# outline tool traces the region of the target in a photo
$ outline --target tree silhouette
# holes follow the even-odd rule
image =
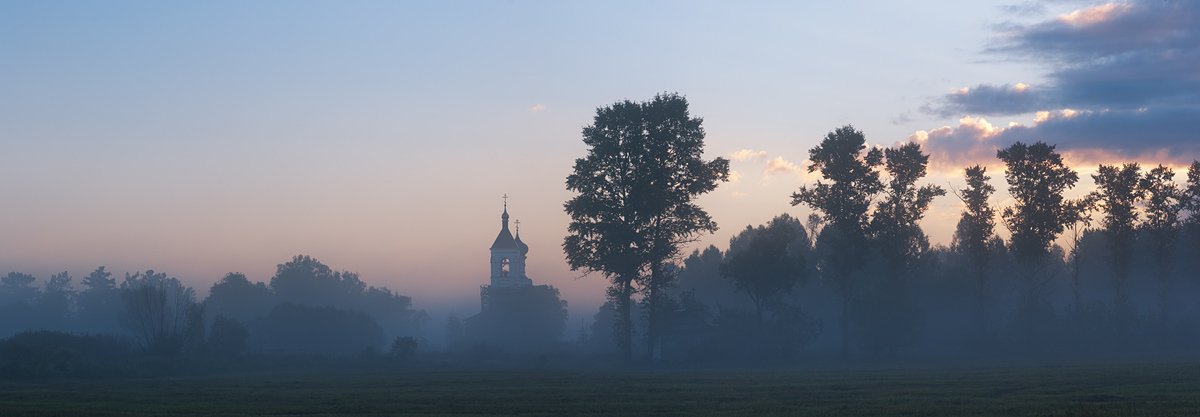
[[[123,323],[143,349],[152,354],[170,357],[177,356],[187,344],[203,340],[203,305],[196,302],[194,290],[181,284],[176,278],[168,278],[165,273],[157,273],[148,269],[145,273],[127,274],[122,286],[122,298],[124,302]]]
[[[700,302],[710,306],[722,305],[728,307],[745,303],[744,298],[736,294],[736,286],[720,275],[720,265],[724,262],[725,254],[714,245],[710,245],[702,250],[697,249],[683,261],[683,268],[679,273],[676,289],[676,295],[681,296],[685,292],[691,292],[691,296]]]
[[[864,134],[848,125],[829,132],[821,143],[809,151],[811,164],[808,172],[820,171],[825,182],[818,180],[814,186],[802,186],[797,192],[792,194],[792,205],[805,204],[823,213],[828,226],[823,229],[819,241],[829,248],[828,254],[819,261],[819,268],[834,284],[842,300],[842,314],[840,320],[842,335],[842,353],[845,357],[849,352],[849,303],[856,289],[855,273],[860,270],[866,258],[868,243],[867,230],[869,223],[868,215],[873,198],[885,188],[876,169],[883,163],[883,152],[876,147],[866,151],[866,142]]]
[[[1108,261],[1113,271],[1114,309],[1119,312],[1126,311],[1129,307],[1128,282],[1131,270],[1134,246],[1137,238],[1137,224],[1139,216],[1135,206],[1144,198],[1145,192],[1139,185],[1142,177],[1138,163],[1129,163],[1120,168],[1113,165],[1100,165],[1097,174],[1092,175],[1098,189],[1094,194],[1103,213],[1102,228],[1109,251]]]
[[[611,292],[620,315],[616,337],[623,348],[626,360],[632,360],[632,324],[631,301],[635,283],[641,283],[647,297],[653,300],[666,289],[662,269],[666,261],[677,254],[681,244],[694,240],[699,233],[716,231],[717,226],[707,213],[692,201],[697,197],[712,190],[728,177],[728,160],[722,158],[706,161],[702,159],[704,133],[701,119],[689,116],[687,99],[677,94],[658,94],[652,101],[637,103],[626,100],[597,110],[593,123],[583,128],[583,141],[590,147],[587,156],[576,160],[573,173],[566,180],[567,190],[579,193],[563,205],[571,220],[563,247],[571,269],[601,273],[612,282]],[[652,321],[647,343],[653,347],[657,319]]]
[[[736,253],[720,266],[721,275],[732,281],[737,291],[745,293],[753,301],[756,311],[757,320],[760,330],[764,322],[764,309],[772,309],[778,311],[782,306],[782,297],[804,282],[807,278],[804,258],[796,255],[794,245],[808,246],[808,240],[799,221],[784,213],[771,220],[766,227],[759,227],[749,241],[749,248]]]
[[[1078,174],[1065,165],[1060,154],[1054,151],[1055,146],[1039,142],[1029,145],[1017,141],[1008,148],[997,151],[997,157],[1007,165],[1005,173],[1009,193],[1015,201],[1015,205],[1002,209],[1001,218],[1011,234],[1010,249],[1021,270],[1019,274],[1022,279],[1018,289],[1026,309],[1044,303],[1053,276],[1045,271],[1052,244],[1071,220],[1070,203],[1062,194],[1078,182]]]
[[[10,272],[5,276],[0,278],[0,304],[11,304],[22,303],[28,305],[32,305],[38,297],[39,293],[38,288],[32,285],[37,279],[32,275],[15,272]]]
[[[955,231],[951,246],[954,251],[964,255],[969,263],[969,268],[976,285],[976,297],[979,331],[982,336],[989,333],[988,310],[988,294],[989,276],[988,269],[995,253],[993,245],[995,234],[995,211],[988,202],[995,189],[988,181],[992,178],[986,174],[986,167],[977,164],[964,170],[967,187],[954,193],[965,205]]]
[[[118,321],[119,311],[122,305],[121,298],[121,292],[117,287],[115,279],[111,278],[112,273],[105,270],[105,266],[101,266],[80,280],[85,289],[78,293],[77,299],[80,312],[79,316],[87,327],[98,330],[115,330],[119,325]]]
[[[1145,208],[1146,219],[1142,225],[1144,230],[1149,236],[1149,249],[1153,259],[1154,275],[1159,282],[1160,308],[1160,320],[1167,321],[1170,313],[1170,300],[1174,287],[1171,255],[1178,239],[1179,225],[1179,212],[1183,207],[1181,200],[1183,196],[1182,191],[1173,181],[1174,173],[1172,169],[1161,164],[1145,174],[1139,185],[1146,195]]]
[[[358,277],[357,273],[346,271],[334,271],[316,259],[306,255],[296,255],[290,262],[277,265],[276,274],[271,278],[269,286],[281,301],[309,305],[343,306],[349,304],[356,295],[360,295],[366,290],[366,286]]]
[[[206,303],[206,310],[212,316],[224,316],[230,319],[242,322],[246,322],[265,316],[274,305],[274,296],[264,283],[260,282],[254,283],[250,282],[244,274],[231,271],[211,286]]]
[[[414,338],[410,336],[402,336],[400,337],[396,337],[390,347],[388,354],[391,358],[402,362],[406,362],[412,358],[416,353],[418,346],[418,341]]]
[[[1055,271],[1051,269],[1061,262],[1061,256],[1054,256],[1053,242],[1065,229],[1066,225],[1073,222],[1071,207],[1072,203],[1063,196],[1064,192],[1074,186],[1078,180],[1078,174],[1066,166],[1060,154],[1054,151],[1054,146],[1039,142],[1029,145],[1018,141],[1009,147],[998,151],[996,157],[1006,164],[1005,175],[1010,195],[1016,203],[1001,210],[1001,219],[1011,234],[1008,248],[1016,263],[1015,279],[1020,304],[1014,313],[1014,327],[1022,330],[1025,348],[1035,349],[1045,345],[1050,334],[1054,312],[1049,300]]]
[[[907,278],[914,262],[929,248],[928,239],[919,226],[919,222],[928,210],[934,198],[946,195],[945,190],[935,185],[916,186],[916,182],[925,176],[927,171],[928,156],[922,152],[919,144],[910,142],[895,148],[884,149],[885,162],[884,167],[889,177],[882,200],[877,204],[870,223],[870,232],[884,264],[885,276],[879,281],[870,299],[872,314],[864,314],[870,328],[874,345],[894,354],[902,341],[912,342],[917,332],[920,320],[920,308],[911,297]]]
[[[273,291],[275,302],[284,302],[312,306],[330,306],[366,313],[377,323],[381,325],[386,337],[415,335],[428,320],[428,316],[422,311],[412,309],[411,298],[394,292],[385,287],[368,287],[359,277],[359,273],[348,271],[335,271],[311,256],[295,255],[290,262],[278,264],[276,273],[270,280],[269,288]],[[223,283],[235,294],[222,292],[222,301],[229,301],[236,305],[239,299],[246,300],[266,297],[258,284],[252,285],[241,276]],[[271,305],[264,310],[261,305],[250,304],[241,306],[243,312],[266,314]],[[221,308],[229,307],[230,303],[222,302]]]
[[[67,272],[67,270],[52,276],[46,283],[38,301],[40,311],[47,326],[54,328],[62,328],[68,319],[75,301],[75,293],[71,286],[72,279]]]
[[[928,156],[922,152],[919,144],[909,142],[897,148],[885,149],[885,168],[890,177],[883,200],[877,205],[871,221],[871,229],[881,249],[882,254],[890,272],[894,276],[901,274],[909,268],[909,263],[918,256],[921,250],[929,245],[927,239],[918,224],[928,210],[934,198],[945,195],[946,191],[939,186],[931,185],[918,187],[914,184],[926,175]]]

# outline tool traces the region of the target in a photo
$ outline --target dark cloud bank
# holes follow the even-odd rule
[[[1048,67],[1045,83],[981,84],[939,97],[922,108],[927,113],[945,117],[976,116],[954,129],[928,132],[929,148],[961,157],[947,163],[969,162],[960,159],[986,156],[990,150],[1019,141],[1043,141],[1059,145],[1060,150],[1124,157],[1165,155],[1172,160],[1146,162],[1190,162],[1200,149],[1200,2],[1156,0],[1093,6],[1031,24],[1000,24],[997,43],[984,50],[986,54]],[[1031,125],[1016,125],[989,130],[976,128],[977,118],[1039,113]]]

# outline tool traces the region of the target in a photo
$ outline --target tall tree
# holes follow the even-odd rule
[[[945,195],[947,191],[936,185],[916,186],[916,182],[926,175],[928,160],[928,155],[922,152],[919,144],[910,142],[896,148],[885,149],[885,168],[889,178],[883,199],[877,205],[871,221],[871,230],[880,248],[890,274],[896,279],[909,269],[909,264],[919,255],[923,242],[927,247],[927,239],[918,224],[928,210],[934,198]]]
[[[828,133],[821,143],[809,150],[810,160],[809,172],[820,171],[823,181],[819,180],[812,186],[803,186],[792,195],[792,206],[804,204],[822,213],[826,223],[818,242],[829,249],[819,262],[819,269],[835,286],[842,300],[840,323],[842,334],[842,356],[849,355],[849,304],[858,286],[855,276],[860,270],[866,257],[868,244],[869,211],[874,197],[884,189],[877,169],[883,162],[883,152],[877,148],[867,149],[865,135],[848,124]]]
[[[115,279],[109,277],[112,276],[111,272],[105,270],[105,266],[101,266],[80,281],[87,289],[83,291],[116,291],[116,284]]]
[[[910,142],[898,147],[884,150],[885,161],[884,166],[888,179],[883,197],[876,207],[870,223],[870,232],[884,263],[885,277],[877,282],[877,287],[870,298],[873,313],[870,318],[873,345],[894,354],[902,342],[914,340],[920,323],[920,308],[910,296],[908,277],[914,263],[929,246],[927,238],[919,225],[934,198],[947,194],[944,189],[935,185],[916,186],[917,182],[927,174],[928,155],[924,154],[917,143]]]
[[[665,289],[663,269],[667,260],[677,255],[680,246],[697,238],[700,233],[716,231],[717,225],[704,210],[694,203],[695,198],[716,188],[719,182],[728,180],[728,159],[702,160],[704,134],[702,119],[689,116],[687,99],[677,94],[660,94],[650,101],[638,103],[626,100],[598,109],[592,124],[583,128],[583,142],[589,146],[588,155],[575,161],[574,171],[566,180],[566,188],[579,194],[564,204],[565,210],[572,219],[562,246],[571,269],[601,273],[612,282],[610,293],[619,313],[616,338],[622,345],[626,360],[632,360],[632,325],[631,298],[638,283],[652,299]],[[656,340],[655,323],[652,319],[648,340],[651,350]]]
[[[1039,142],[1029,145],[1017,141],[1009,147],[998,151],[996,156],[1006,164],[1005,174],[1009,193],[1015,201],[1014,206],[1006,207],[1001,211],[1001,219],[1011,234],[1009,247],[1018,265],[1021,279],[1018,289],[1025,308],[1035,308],[1045,302],[1053,275],[1046,271],[1053,242],[1063,232],[1070,219],[1070,203],[1063,195],[1066,190],[1073,188],[1078,180],[1078,174],[1066,166],[1060,154],[1054,151],[1055,146]]]
[[[1142,179],[1139,186],[1146,194],[1145,210],[1146,218],[1143,224],[1143,229],[1149,236],[1149,249],[1153,259],[1154,275],[1160,283],[1160,319],[1165,322],[1169,319],[1171,294],[1174,290],[1172,263],[1171,256],[1178,238],[1179,228],[1179,212],[1183,207],[1181,203],[1183,192],[1173,181],[1174,173],[1172,169],[1161,165],[1149,171]]]
[[[67,272],[67,270],[54,275],[47,281],[39,298],[39,308],[47,325],[56,328],[62,328],[67,318],[71,314],[75,297],[75,293],[71,286],[72,279]]]
[[[96,331],[112,331],[117,329],[119,325],[119,311],[121,307],[121,292],[117,287],[115,279],[111,278],[112,273],[106,270],[104,266],[100,266],[87,276],[81,279],[81,284],[85,287],[78,295],[78,302],[81,314],[79,316],[83,323],[84,327]]]
[[[1102,232],[1105,237],[1109,252],[1108,260],[1113,273],[1114,309],[1118,311],[1127,311],[1130,306],[1128,283],[1131,270],[1134,248],[1137,237],[1137,228],[1139,217],[1136,206],[1144,198],[1145,192],[1140,186],[1142,175],[1137,163],[1128,163],[1119,168],[1114,165],[1100,165],[1097,173],[1092,176],[1098,188],[1095,194],[1100,208],[1104,214],[1102,221]]]
[[[995,235],[995,211],[988,202],[995,189],[988,181],[992,178],[986,174],[986,166],[977,165],[965,169],[966,188],[955,193],[965,206],[962,212],[952,240],[952,249],[964,255],[968,261],[970,272],[976,285],[976,297],[979,331],[985,335],[989,333],[988,310],[988,296],[989,276],[988,269],[995,252],[991,244]]]

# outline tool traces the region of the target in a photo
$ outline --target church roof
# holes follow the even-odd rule
[[[494,250],[499,249],[519,249],[519,247],[516,243],[512,234],[505,227],[498,235],[490,249]]]
[[[509,217],[506,208],[502,216],[502,229],[498,235],[490,249],[492,250],[503,249],[520,249],[508,228],[508,219]]]

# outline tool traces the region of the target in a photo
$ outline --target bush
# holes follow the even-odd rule
[[[404,336],[406,337],[397,337],[392,344],[389,354],[390,357],[403,361],[407,361],[415,355],[418,345],[417,340],[412,337]]]

